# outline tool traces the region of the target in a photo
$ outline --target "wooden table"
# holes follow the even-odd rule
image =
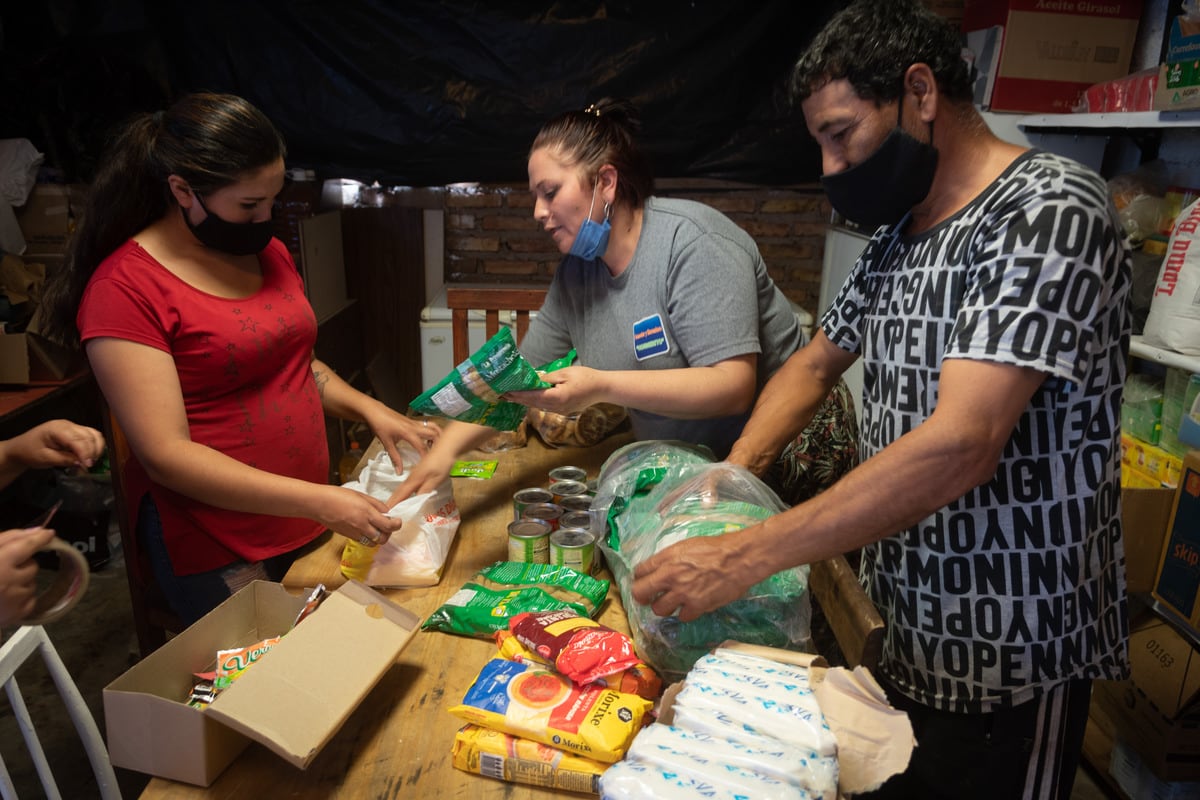
[[[496,652],[493,642],[443,633],[419,631],[391,669],[305,771],[297,770],[255,742],[207,789],[156,778],[145,789],[142,798],[231,798],[254,797],[320,798],[341,797],[364,798],[549,798],[561,796],[560,792],[473,775],[451,767],[450,750],[461,721],[446,710],[459,702],[480,669]],[[500,463],[491,480],[452,479],[462,521],[438,586],[388,591],[388,596],[424,619],[479,570],[507,556],[507,524],[512,518],[512,494],[523,487],[547,485],[547,471],[562,464],[584,467],[593,478],[610,452],[633,439],[627,431],[591,448],[547,448],[533,436],[525,448],[494,454],[471,454],[468,458],[493,459]],[[321,581],[331,588],[343,582],[337,565],[344,540],[338,536],[297,563],[284,579],[285,586],[310,587]],[[614,585],[598,619],[627,633],[627,621]],[[337,680],[336,668],[330,668],[329,680]]]

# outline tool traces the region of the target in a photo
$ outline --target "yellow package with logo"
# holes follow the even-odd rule
[[[457,732],[452,751],[452,763],[455,768],[468,772],[513,782],[552,788],[564,791],[599,793],[599,778],[607,768],[607,764],[570,753],[530,740],[467,723]]]
[[[538,665],[493,658],[483,668],[459,705],[448,710],[465,721],[544,744],[605,763],[612,763],[621,759],[653,705],[651,700],[593,685],[577,686],[565,677]]]

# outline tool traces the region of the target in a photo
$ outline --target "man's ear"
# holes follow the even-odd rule
[[[904,80],[904,90],[906,95],[912,95],[921,121],[928,123],[935,119],[938,107],[939,95],[937,83],[930,67],[922,61],[912,65],[906,70]]]
[[[177,204],[186,209],[191,207],[195,200],[195,196],[187,181],[176,174],[172,174],[167,177],[168,186]]]

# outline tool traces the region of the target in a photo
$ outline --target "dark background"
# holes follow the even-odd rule
[[[660,178],[701,177],[779,185],[817,180],[819,154],[786,102],[785,81],[798,53],[839,4],[828,0],[741,2],[722,0],[535,0],[491,3],[462,0],[296,0],[289,2],[174,0],[7,0],[0,4],[0,138],[29,137],[66,182],[88,182],[112,127],[136,111],[157,110],[188,90],[237,92],[261,107],[283,132],[289,145],[289,166],[314,168],[320,177],[344,177],[393,185],[439,185],[461,181],[524,181],[527,148],[540,124],[555,114],[605,96],[629,97],[641,108],[644,127],[641,139]]]

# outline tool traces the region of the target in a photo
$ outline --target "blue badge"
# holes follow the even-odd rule
[[[660,315],[656,314],[637,321],[633,327],[634,350],[636,359],[640,361],[669,352],[670,347]]]

